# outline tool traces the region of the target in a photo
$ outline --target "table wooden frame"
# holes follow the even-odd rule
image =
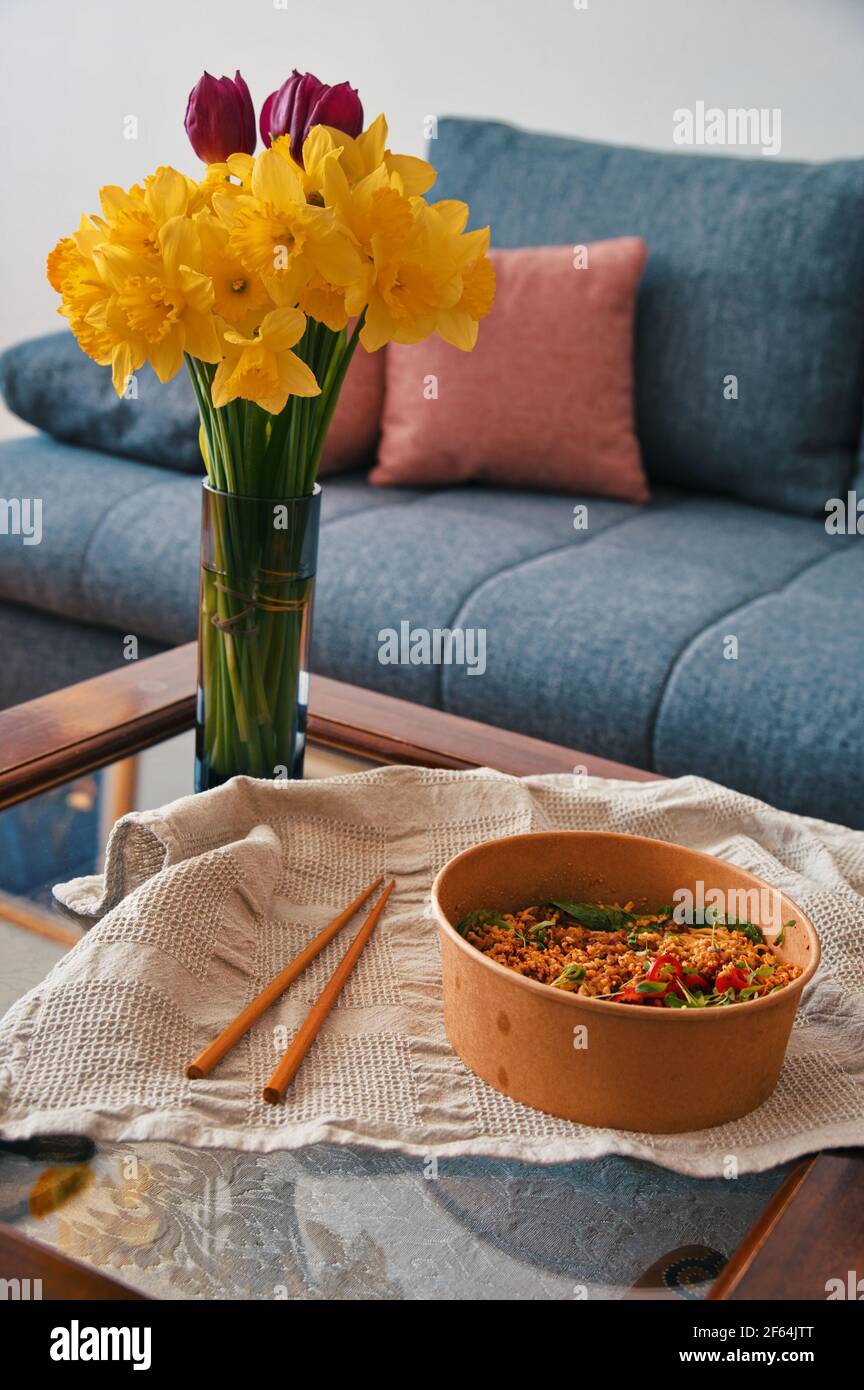
[[[0,810],[192,727],[195,709],[195,645],[190,644],[0,712]],[[800,1161],[768,1204],[713,1286],[710,1300],[824,1300],[826,1278],[846,1278],[848,1270],[864,1270],[864,1150],[817,1153]],[[649,781],[657,775],[322,677],[312,677],[308,730],[310,742],[377,761],[461,769],[485,765],[513,775],[566,772]],[[60,1282],[56,1252],[0,1227],[0,1251],[27,1250],[27,1273],[57,1284],[57,1297],[107,1297],[93,1291],[103,1277],[81,1264],[78,1282],[65,1263]]]

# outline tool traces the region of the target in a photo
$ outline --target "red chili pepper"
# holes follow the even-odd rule
[[[634,986],[627,986],[614,997],[617,1002],[647,1006],[655,1006],[662,1005],[669,990],[658,993],[642,993]]]
[[[687,991],[695,991],[710,992],[710,988],[706,980],[699,974],[690,972],[683,975],[680,979],[676,979],[671,983],[670,990],[683,1000],[687,1001]]]
[[[664,954],[655,958],[645,977],[652,981],[666,981],[680,978],[682,974],[681,962],[674,956],[670,954]]]
[[[652,1003],[656,996],[647,995],[637,991],[635,987],[627,986],[614,997],[618,1002],[630,1004],[643,1005]]]
[[[700,974],[696,973],[685,973],[683,981],[688,989],[694,989],[704,991],[709,991],[708,981]]]
[[[628,987],[623,989],[613,997],[619,1002],[636,1004],[642,1003],[644,996],[638,994],[634,987]]]
[[[748,977],[740,967],[734,966],[723,970],[718,975],[715,982],[715,988],[720,993],[724,993],[731,988],[736,994],[748,985]]]

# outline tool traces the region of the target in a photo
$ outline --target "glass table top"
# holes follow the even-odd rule
[[[77,1149],[54,1151],[48,1143],[36,1157],[0,1150],[0,1220],[153,1296],[166,1298],[431,1299],[702,1298],[792,1166],[730,1179],[692,1179],[621,1157],[550,1167],[484,1159],[430,1160],[324,1145],[288,1153],[248,1154],[224,1150],[197,1150],[170,1143],[102,1144],[75,1141]],[[163,804],[192,791],[193,739],[191,731],[0,812],[0,1014],[42,979],[85,930],[52,900],[54,883],[100,870],[109,831],[122,814]],[[306,776],[318,777],[370,767],[362,759],[312,746],[307,753]]]

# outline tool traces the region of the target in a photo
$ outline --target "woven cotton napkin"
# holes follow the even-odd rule
[[[864,1143],[864,834],[784,813],[707,781],[692,777],[646,784],[560,775],[515,780],[487,769],[464,773],[393,767],[318,781],[282,784],[239,778],[212,792],[119,820],[109,842],[104,875],[79,879],[55,889],[59,901],[99,922],[0,1023],[0,1134],[9,1139],[65,1130],[115,1140],[169,1139],[188,1144],[265,1151],[328,1141],[433,1156],[480,1154],[534,1162],[561,1162],[619,1153],[699,1176],[727,1175],[732,1155],[740,1172],[761,1170],[817,1148]],[[693,1134],[662,1135],[595,1129],[550,1117],[506,1098],[472,1075],[447,1043],[442,1020],[437,932],[428,907],[431,879],[448,858],[481,840],[544,829],[614,830],[670,840],[732,860],[782,888],[810,914],[822,939],[823,964],[804,996],[777,1091],[760,1109],[733,1123]],[[260,1089],[357,928],[347,926],[206,1081],[189,1082],[184,1066],[315,933],[380,872],[398,881],[389,906],[282,1105],[265,1105]]]

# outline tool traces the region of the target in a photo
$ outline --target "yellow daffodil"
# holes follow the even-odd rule
[[[46,271],[49,282],[56,292],[62,294],[63,284],[73,270],[83,258],[78,250],[73,237],[65,237],[60,240],[48,255],[46,263]]]
[[[212,363],[220,361],[222,350],[213,318],[214,290],[210,277],[192,268],[190,263],[201,261],[200,241],[194,223],[181,215],[168,220],[157,233],[158,258],[142,255],[123,246],[105,243],[94,254],[94,261],[102,279],[112,288],[109,299],[88,313],[88,322],[106,334],[112,343],[112,363],[115,391],[122,396],[130,374],[148,360],[161,381],[170,379],[180,367],[185,352],[202,361]]]
[[[442,212],[416,197],[409,200],[414,218],[408,235],[396,241],[374,236],[372,240],[373,280],[368,293],[365,324],[361,333],[361,341],[368,351],[376,350],[391,340],[404,343],[416,342],[436,331],[441,315],[455,309],[462,299],[464,290],[462,273],[468,265],[482,256],[488,244],[488,230],[460,235],[454,230],[458,223],[453,206],[445,205]],[[351,313],[359,313],[361,305],[349,295],[348,308]],[[445,331],[455,329],[448,319],[444,319]]]
[[[111,342],[107,335],[88,322],[88,315],[107,300],[110,291],[100,277],[93,260],[79,249],[78,240],[87,234],[90,220],[83,216],[77,236],[62,239],[48,256],[47,269],[49,283],[62,296],[58,312],[67,318],[81,348],[98,363],[106,366],[111,360]]]
[[[92,220],[101,235],[102,242],[123,247],[140,255],[155,259],[159,257],[158,232],[172,218],[191,214],[202,202],[198,187],[194,182],[170,167],[164,166],[146,179],[143,186],[135,185],[127,191],[117,186],[105,186],[100,191],[101,217],[95,215]]]
[[[337,335],[357,319],[363,348],[373,352],[390,341],[413,343],[432,334],[467,352],[476,344],[479,321],[490,312],[496,291],[487,230],[466,232],[468,206],[454,200],[425,202],[436,173],[425,161],[390,152],[385,118],[381,115],[356,137],[329,125],[307,126],[301,154],[292,154],[289,135],[278,137],[261,154],[237,153],[209,166],[199,183],[166,165],[128,190],[110,185],[100,191],[100,213],[82,218],[76,232],[58,242],[48,259],[48,279],[61,298],[60,308],[84,351],[98,362],[111,365],[115,389],[122,395],[132,374],[147,360],[163,382],[174,375],[185,356],[216,365],[211,401],[216,409],[239,397],[256,402],[272,414],[282,411],[291,395],[316,396],[320,389],[311,368],[291,349],[301,338],[308,320]],[[338,362],[346,341],[315,335],[315,361]],[[325,380],[325,391],[338,390],[341,374],[333,370]]]
[[[346,326],[350,317],[346,304],[346,297],[349,292],[348,287],[335,285],[328,281],[322,276],[315,274],[307,283],[299,293],[298,306],[310,317],[337,332]]]
[[[339,160],[351,184],[356,183],[384,164],[388,173],[398,173],[403,193],[411,197],[425,194],[435,182],[437,175],[433,167],[424,160],[412,156],[394,155],[387,147],[388,129],[385,117],[381,113],[367,129],[354,139],[336,128],[321,126],[314,129],[329,138],[330,147],[340,149]]]
[[[213,379],[211,390],[213,406],[221,407],[238,398],[257,402],[263,409],[274,415],[281,413],[291,395],[310,397],[321,393],[312,370],[291,349],[303,336],[306,326],[306,316],[298,309],[283,307],[267,313],[255,334],[245,337],[227,326],[223,328],[224,356]]]
[[[404,196],[399,178],[390,174],[383,164],[352,187],[341,164],[331,162],[326,168],[324,182],[325,199],[354,240],[360,256],[360,271],[345,293],[346,318],[358,314],[369,301],[376,278],[376,264],[391,263],[400,248],[410,236],[414,227],[415,213],[410,200]],[[311,306],[307,312],[316,313]]]
[[[363,268],[357,251],[346,231],[338,224],[332,211],[307,204],[305,188],[292,162],[271,147],[257,157],[251,181],[251,196],[213,196],[213,210],[229,230],[229,248],[248,271],[258,274],[276,305],[295,306],[303,288],[317,275],[334,285],[350,285]]]
[[[214,296],[213,310],[216,315],[241,332],[251,332],[273,304],[259,276],[249,271],[230,249],[228,229],[211,214],[203,212],[195,220],[195,227],[199,237],[201,252],[197,268],[212,279]]]
[[[415,221],[414,207],[402,188],[400,179],[390,173],[383,163],[353,186],[339,163],[330,163],[325,170],[324,189],[327,204],[333,208],[344,226],[348,228],[367,260],[371,260],[373,239],[377,238],[381,248],[394,249],[410,235]]]
[[[462,273],[462,296],[452,308],[440,310],[436,322],[436,332],[443,340],[464,351],[472,351],[476,343],[479,331],[479,321],[490,313],[494,301],[496,280],[494,267],[487,255],[467,264]]]
[[[113,343],[110,336],[99,323],[99,315],[107,303],[109,291],[99,277],[91,263],[83,262],[72,273],[65,284],[61,312],[69,321],[79,345],[86,354],[102,366],[111,363]]]
[[[289,163],[303,188],[306,201],[315,206],[324,207],[324,181],[328,164],[339,160],[340,148],[334,144],[329,131],[324,126],[314,126],[303,143],[303,162],[299,165],[291,154],[291,135],[283,135],[274,140],[270,148]],[[349,138],[337,132],[344,141]]]
[[[213,195],[219,192],[228,196],[237,196],[250,192],[251,178],[255,163],[253,156],[241,152],[230,156],[226,162],[208,165],[205,176],[199,187],[199,193],[206,207],[211,207]]]
[[[454,306],[439,310],[435,330],[443,340],[464,351],[472,350],[478,338],[478,322],[490,313],[495,297],[495,270],[487,255],[490,237],[489,228],[464,234],[469,209],[465,203],[457,200],[443,200],[431,205],[431,210],[437,215],[439,228],[444,228],[451,241],[451,253],[461,270],[462,293]]]

